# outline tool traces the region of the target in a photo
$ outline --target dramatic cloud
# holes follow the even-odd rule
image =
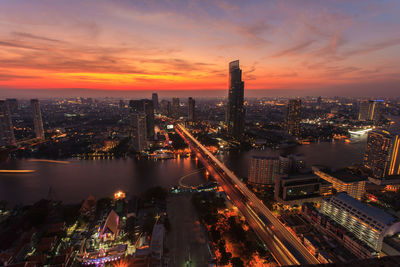
[[[357,90],[379,85],[393,88],[400,78],[400,4],[397,0],[373,1],[310,1],[306,0],[292,1],[242,1],[236,0],[200,1],[194,0],[146,1],[124,0],[113,1],[103,0],[89,1],[67,0],[51,1],[3,0],[0,9],[0,88],[87,88],[110,89],[227,89],[227,67],[230,60],[240,59],[246,89],[306,89],[346,87]]]

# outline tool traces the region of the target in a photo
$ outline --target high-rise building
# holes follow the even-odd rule
[[[134,149],[138,152],[142,151],[146,148],[147,144],[146,139],[147,139],[146,132],[147,134],[146,120],[146,116],[145,112],[139,112],[141,111],[137,112],[131,112],[130,116],[131,122],[131,134],[132,142]]]
[[[160,109],[161,113],[165,115],[166,116],[171,116],[171,102],[166,100],[161,100],[160,105]]]
[[[383,100],[370,100],[368,101],[364,101],[360,102],[359,107],[358,121],[377,121],[380,119],[382,110]]]
[[[280,161],[278,157],[265,157],[253,156],[251,160],[251,164],[249,174],[248,182],[253,184],[264,185],[273,185],[276,179],[280,172]]]
[[[153,103],[154,111],[157,112],[159,111],[159,106],[158,95],[157,93],[153,93],[152,95],[152,99]]]
[[[6,104],[7,104],[11,115],[17,113],[18,109],[18,100],[14,98],[8,98],[10,99],[6,99]]]
[[[188,100],[188,120],[192,122],[196,120],[195,111],[195,99],[194,99],[191,97],[189,97]]]
[[[132,113],[136,113],[141,112],[145,113],[146,117],[146,135],[149,140],[153,140],[154,138],[154,112],[153,101],[151,100],[146,99],[143,99],[139,100],[130,100],[129,105]]]
[[[40,139],[44,139],[45,138],[44,133],[43,123],[42,118],[40,106],[39,101],[38,99],[31,99],[31,106],[33,115],[34,129],[35,134],[36,138]]]
[[[301,100],[299,99],[292,99],[288,101],[287,116],[286,121],[287,125],[287,129],[288,133],[294,136],[299,136],[300,132],[300,120]]]
[[[172,117],[176,119],[178,119],[180,114],[180,99],[176,97],[175,96],[172,100]]]
[[[400,137],[399,133],[392,133],[388,131],[379,129],[368,132],[367,143],[364,156],[364,165],[371,173],[373,178],[381,181],[378,181],[384,183],[386,179],[390,178],[390,176],[396,176],[400,175]]]
[[[244,83],[242,80],[242,71],[239,66],[239,60],[236,60],[229,63],[229,88],[227,108],[226,115],[226,123],[228,131],[228,134],[237,139],[241,139],[243,137],[245,120],[244,97]]]
[[[339,193],[328,199],[323,199],[321,205],[321,212],[329,217],[355,235],[360,240],[370,247],[377,251],[381,251],[382,246],[382,242],[385,236],[390,236],[400,231],[400,222],[391,215],[380,209],[367,205],[344,193]]]
[[[316,108],[319,109],[321,109],[322,105],[322,99],[320,95],[317,99],[317,104]]]
[[[0,146],[15,145],[16,143],[13,128],[10,111],[6,101],[2,100],[0,100]]]
[[[125,101],[124,100],[120,100],[119,103],[119,107],[122,111],[125,107]]]

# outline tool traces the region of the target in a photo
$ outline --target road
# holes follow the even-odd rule
[[[199,142],[198,142],[182,124],[176,124],[175,129],[189,145],[206,167],[240,211],[245,217],[249,224],[271,252],[277,262],[281,265],[312,264],[318,264],[319,262],[305,247],[297,238],[291,234],[288,230],[256,196],[253,192],[246,187],[239,178],[222,163]]]
[[[208,237],[205,231],[201,225],[195,210],[191,202],[191,194],[181,194],[177,195],[174,195],[168,198],[167,209],[171,225],[171,229],[167,234],[166,240],[169,251],[169,266],[185,266],[185,263],[190,259],[192,262],[193,266],[203,267],[207,267],[210,259],[211,258],[208,247]],[[183,229],[190,229],[190,231],[182,230]]]

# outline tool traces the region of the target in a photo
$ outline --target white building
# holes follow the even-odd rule
[[[334,220],[356,236],[360,240],[361,240],[376,251],[381,251],[383,238],[394,234],[400,231],[400,222],[391,215],[382,210],[368,205],[359,201],[343,192],[344,193],[339,193],[332,197],[327,199],[324,199],[321,204],[321,212]]]

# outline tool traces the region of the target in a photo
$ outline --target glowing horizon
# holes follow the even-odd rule
[[[337,1],[321,3],[317,1],[192,1],[170,1],[166,4],[156,1],[101,0],[93,1],[79,1],[71,0],[51,1],[5,0],[0,5],[0,89],[33,89],[80,88],[108,90],[218,90],[227,89],[228,62],[240,59],[246,89],[282,89],[300,90],[338,87],[358,90],[375,88],[395,95],[400,81],[400,4],[397,0],[383,1]]]

